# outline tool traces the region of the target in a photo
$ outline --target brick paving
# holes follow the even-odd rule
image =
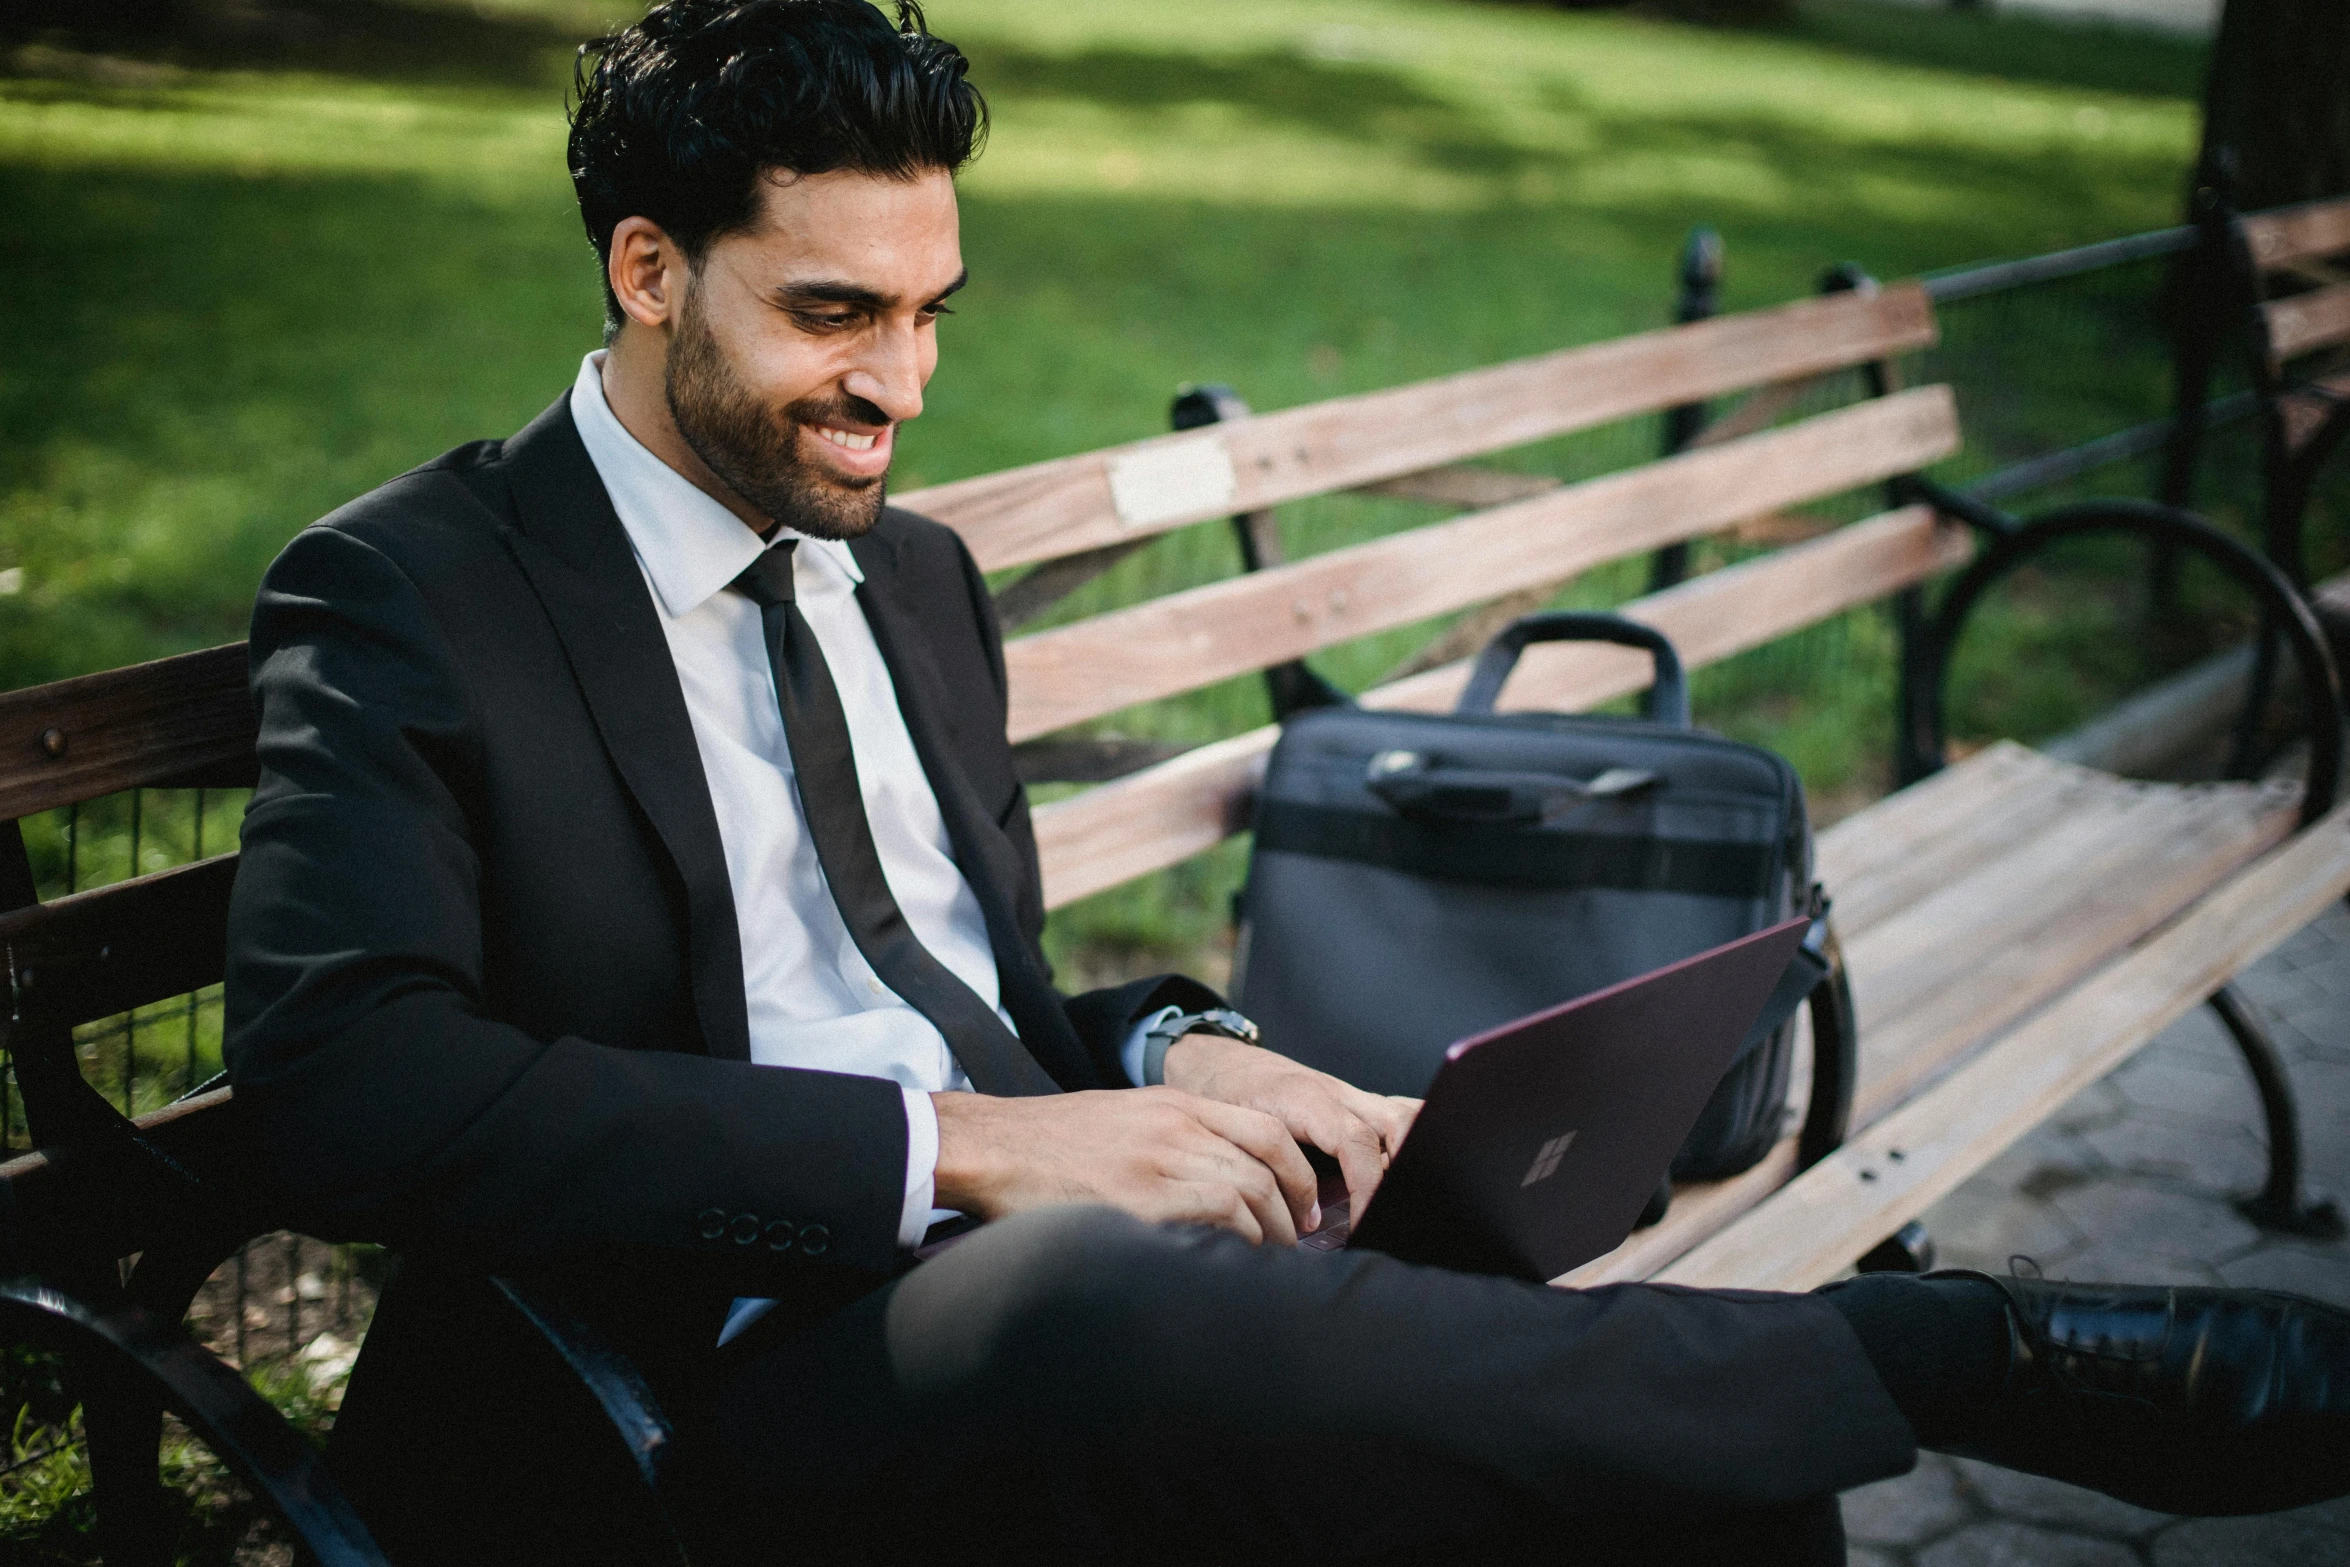
[[[2224,1030],[2206,1008],[2189,1015],[1925,1215],[1943,1264],[2001,1271],[2012,1254],[2030,1255],[2050,1278],[2270,1286],[2350,1305],[2350,1241],[2319,1242],[2265,1234],[2238,1214],[2231,1199],[2257,1188],[2265,1171],[2265,1134],[2250,1079]],[[2350,1499],[2266,1518],[2186,1520],[2144,1511],[2078,1488],[1929,1454],[1910,1475],[1851,1492],[1844,1501],[1854,1567],[2350,1567]],[[2350,911],[2339,905],[2243,975],[2239,990],[2257,1007],[2285,1056],[2300,1096],[2308,1187],[2350,1201]]]

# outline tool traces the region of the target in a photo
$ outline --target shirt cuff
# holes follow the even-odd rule
[[[1136,1086],[1147,1086],[1145,1061],[1149,1031],[1164,1021],[1182,1015],[1183,1007],[1168,1005],[1144,1017],[1134,1024],[1121,1050],[1121,1063],[1130,1083]]]
[[[907,1128],[907,1155],[903,1204],[897,1238],[899,1249],[910,1250],[920,1245],[932,1221],[939,1134],[936,1109],[928,1093],[912,1088],[903,1088]]]

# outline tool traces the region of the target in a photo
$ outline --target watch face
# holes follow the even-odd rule
[[[1243,1015],[1230,1009],[1217,1009],[1196,1014],[1180,1014],[1146,1028],[1145,1038],[1171,1042],[1189,1032],[1207,1032],[1253,1044],[1259,1036],[1255,1025]]]

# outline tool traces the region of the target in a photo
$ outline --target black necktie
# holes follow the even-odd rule
[[[802,806],[822,871],[853,942],[883,983],[937,1027],[975,1088],[992,1095],[1036,1095],[1058,1092],[1056,1085],[992,1008],[923,946],[906,919],[888,884],[864,806],[844,709],[815,635],[794,601],[793,564],[796,541],[786,539],[767,550],[730,585],[760,605],[765,638]]]

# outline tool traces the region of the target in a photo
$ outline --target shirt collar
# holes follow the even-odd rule
[[[611,411],[600,381],[604,350],[587,353],[570,396],[570,409],[582,440],[665,613],[673,619],[684,616],[727,587],[768,545],[739,518],[641,444]],[[801,580],[811,566],[853,591],[863,575],[845,541],[809,539],[785,527],[775,537],[803,540],[794,565]]]

